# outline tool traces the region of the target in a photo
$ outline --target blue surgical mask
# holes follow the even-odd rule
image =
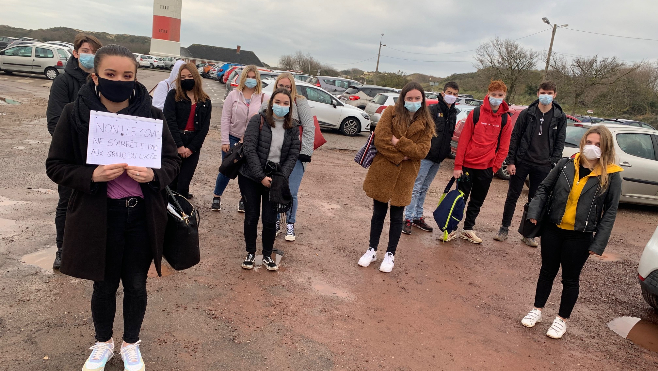
[[[256,87],[258,82],[257,81],[255,78],[247,78],[245,81],[245,85],[246,87],[251,89]]]
[[[548,94],[541,94],[543,95],[539,95],[539,102],[544,105],[549,105],[551,104],[553,100],[553,96]]]
[[[81,53],[79,55],[79,62],[82,67],[88,70],[90,70],[94,68],[94,62],[95,54]]]
[[[419,110],[422,104],[422,101],[417,102],[413,102],[405,101],[405,105],[404,103],[405,108],[411,112],[415,112]]]
[[[501,105],[503,101],[503,99],[501,98],[497,98],[489,97],[489,102],[491,106],[496,107]]]
[[[289,113],[290,107],[288,106],[282,106],[275,104],[273,104],[272,109],[274,114],[279,117],[284,117]]]

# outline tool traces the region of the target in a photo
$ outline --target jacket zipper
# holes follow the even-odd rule
[[[600,188],[600,183],[597,187],[596,191],[593,198],[589,208],[587,218],[585,224],[585,228],[584,226],[583,232],[587,232],[586,231],[588,224],[589,218],[591,214],[591,210],[596,200],[597,195]]]
[[[566,180],[568,185],[568,189],[571,190],[572,187],[570,182],[564,170],[565,168],[566,170],[567,164],[565,164],[562,169],[561,172],[564,176]],[[564,216],[564,212],[562,218],[561,216],[560,224],[564,223],[563,222]],[[565,210],[566,212],[566,209]]]

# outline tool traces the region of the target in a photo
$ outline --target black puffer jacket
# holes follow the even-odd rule
[[[589,250],[597,254],[602,254],[608,242],[615,220],[621,192],[621,184],[622,180],[619,167],[615,165],[609,165],[609,183],[605,190],[601,191],[600,176],[593,176],[589,177],[578,199],[576,211],[574,230],[582,232],[594,232],[595,236]],[[540,220],[544,207],[548,206],[547,219],[543,221],[558,225],[562,223],[570,193],[574,184],[575,174],[575,164],[573,159],[563,159],[555,166],[539,187],[528,208],[527,219]],[[546,205],[550,198],[550,204]]]
[[[47,125],[49,133],[53,135],[56,126],[65,105],[72,102],[77,98],[80,88],[84,85],[89,74],[81,69],[77,58],[71,56],[67,63],[63,74],[56,77],[51,86],[50,94],[46,113],[47,117]]]
[[[436,128],[436,137],[433,137],[431,143],[431,149],[425,159],[438,163],[442,162],[450,153],[451,149],[450,143],[455,130],[457,113],[455,105],[448,106],[443,99],[442,95],[438,95],[439,103],[429,107],[430,113],[434,121]]]
[[[244,136],[244,151],[246,160],[240,170],[240,174],[248,178],[257,182],[261,182],[266,176],[264,170],[269,154],[272,138],[272,130],[265,120],[264,115],[258,114],[252,117],[247,126]],[[285,177],[289,177],[297,161],[300,151],[299,127],[294,126],[290,129],[286,129],[282,146],[280,166]],[[263,123],[261,129],[261,119],[262,117]]]
[[[533,136],[536,131],[539,99],[537,100],[520,113],[513,130],[510,143],[507,159],[507,164],[516,164],[526,157],[527,151]],[[557,163],[562,157],[566,135],[567,122],[567,118],[559,104],[553,102],[554,111],[549,130],[549,145],[550,159],[552,164]]]
[[[191,101],[186,99],[178,102],[175,99],[176,89],[172,89],[168,94],[165,103],[163,112],[173,138],[178,148],[184,145],[181,136],[181,132],[185,130],[191,109]],[[209,98],[204,102],[197,102],[195,112],[194,125],[196,134],[188,146],[191,151],[195,153],[201,149],[209,130],[212,110],[212,104]]]

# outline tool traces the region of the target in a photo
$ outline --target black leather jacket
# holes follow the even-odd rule
[[[450,153],[451,149],[450,143],[455,130],[457,113],[455,105],[448,106],[443,99],[443,95],[438,95],[439,103],[429,107],[430,113],[434,121],[436,128],[436,137],[432,138],[430,151],[425,159],[438,163],[442,162]]]
[[[507,159],[507,164],[516,164],[526,157],[527,151],[532,139],[533,133],[536,133],[538,107],[539,101],[537,100],[520,113],[513,130],[510,143]],[[549,129],[549,154],[551,163],[555,165],[562,157],[566,135],[567,120],[560,105],[553,101],[554,113]]]

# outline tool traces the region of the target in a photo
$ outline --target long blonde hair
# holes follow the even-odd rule
[[[598,134],[600,137],[600,143],[601,155],[595,167],[599,167],[601,172],[600,179],[600,185],[602,190],[605,190],[608,185],[609,179],[607,171],[607,165],[614,164],[616,157],[616,153],[612,134],[609,129],[602,125],[598,125],[590,128],[582,137],[580,143],[580,155],[583,159],[583,150],[587,142],[587,137],[591,134]]]
[[[238,85],[237,89],[242,92],[245,87],[247,76],[250,72],[255,72],[255,79],[257,80],[257,84],[255,88],[255,94],[262,94],[262,84],[261,80],[260,73],[257,66],[253,65],[247,65],[243,70],[241,74],[240,81],[239,85]]]
[[[291,104],[295,104],[297,97],[305,99],[306,98],[298,94],[297,92],[295,80],[294,76],[290,73],[288,72],[284,72],[277,76],[275,83],[274,88],[275,91],[278,87],[278,85],[279,81],[286,78],[290,80],[291,84],[291,93],[290,91],[291,99]]]

